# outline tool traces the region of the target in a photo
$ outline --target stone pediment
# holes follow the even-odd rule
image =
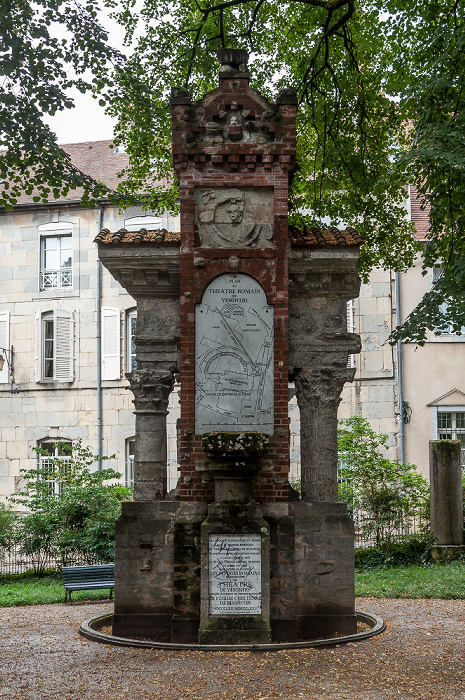
[[[465,405],[465,393],[460,390],[454,387],[452,390],[428,403],[427,406],[436,406]]]

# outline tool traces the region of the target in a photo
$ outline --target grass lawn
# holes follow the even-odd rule
[[[419,566],[396,567],[358,571],[355,576],[355,592],[358,597],[401,598],[415,598],[456,599],[465,598],[465,561],[457,561],[446,564],[430,564]],[[64,603],[64,588],[59,575],[50,575],[42,577],[27,575],[18,576],[0,576],[0,607],[54,603]],[[72,592],[72,601],[108,599],[109,590]]]
[[[5,607],[25,605],[31,605],[55,603],[63,603],[65,595],[63,584],[59,575],[52,575],[41,577],[20,575],[22,576],[0,576],[0,607]],[[78,591],[72,592],[72,601],[78,601],[104,599],[109,597],[109,590],[84,591]]]
[[[360,597],[397,598],[417,598],[456,599],[465,598],[465,561],[460,560],[444,564],[429,564],[421,566],[396,567],[381,569],[374,569],[356,572],[355,579],[355,594]]]

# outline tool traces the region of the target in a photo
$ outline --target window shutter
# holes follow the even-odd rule
[[[59,309],[54,309],[54,336],[55,374],[54,378],[56,381],[69,382],[73,382],[73,338],[72,325],[73,321],[72,314],[66,311]]]
[[[347,330],[349,334],[354,332],[354,300],[349,300],[346,307],[347,321]],[[347,367],[351,368],[355,367],[355,358],[353,354],[348,355]]]
[[[42,337],[41,312],[38,310],[35,315],[35,359],[34,378],[36,382],[41,381],[42,377]]]
[[[2,312],[0,315],[0,347],[6,349],[4,350],[9,350],[9,312]],[[9,368],[6,359],[10,360],[10,356],[2,351],[2,354],[5,360],[3,368],[0,374],[0,383],[9,383]]]
[[[119,379],[121,375],[121,342],[120,313],[118,309],[112,308],[102,308],[101,318],[102,328],[102,380],[112,380]]]

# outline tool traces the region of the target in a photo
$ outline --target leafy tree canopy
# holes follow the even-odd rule
[[[0,205],[10,208],[17,203],[19,195],[23,192],[34,196],[34,201],[45,201],[66,195],[70,188],[84,187],[84,204],[106,193],[105,185],[96,182],[73,166],[68,155],[58,146],[56,137],[44,121],[44,117],[74,106],[67,92],[73,86],[83,92],[91,90],[93,82],[92,71],[95,75],[105,68],[122,65],[122,56],[108,46],[108,35],[98,21],[98,0],[87,0],[82,4],[69,0],[3,0],[0,16],[0,143]]]
[[[92,90],[118,120],[115,141],[125,145],[131,159],[120,184],[120,196],[127,201],[144,191],[143,204],[157,210],[175,207],[176,189],[170,154],[169,92],[172,86],[183,87],[196,99],[217,84],[216,50],[222,47],[249,49],[252,85],[272,99],[283,87],[294,87],[298,95],[298,159],[291,190],[291,217],[293,224],[352,223],[365,240],[360,269],[364,279],[375,264],[405,272],[420,249],[424,252],[424,271],[433,264],[442,264],[444,274],[396,336],[424,343],[427,328],[441,328],[451,319],[456,330],[465,325],[464,202],[465,188],[464,111],[463,78],[465,71],[465,0],[364,0],[137,0],[102,0],[126,30],[128,59],[124,61],[107,47],[105,34],[95,18],[96,0],[88,0],[75,27],[72,0],[9,0],[11,14],[2,25],[9,49],[0,55],[7,81],[0,98],[6,99],[5,118],[14,94],[15,120],[5,130],[7,142],[20,118],[27,116],[14,143],[9,168],[21,163],[44,148],[47,155],[53,137],[41,126],[41,115],[68,106],[63,91],[70,80],[63,66],[72,66],[84,88],[83,71],[93,69]],[[431,228],[426,246],[415,241],[403,207],[408,183],[415,183],[424,205],[430,207]],[[64,156],[57,166],[42,158],[36,180],[77,183]],[[78,39],[63,46],[48,32],[52,20],[65,25]],[[174,183],[167,189],[153,182],[153,169]],[[44,48],[37,61],[29,44]],[[6,70],[9,60],[13,66],[11,78]],[[443,301],[449,301],[446,317]]]

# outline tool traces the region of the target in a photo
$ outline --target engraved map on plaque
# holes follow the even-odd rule
[[[261,605],[261,535],[209,535],[209,578],[210,614],[227,615],[261,615]]]
[[[260,283],[245,274],[224,274],[213,280],[206,290],[201,303],[196,306],[195,356],[196,360],[196,390],[195,429],[197,434],[215,431],[256,431],[270,434],[274,432],[273,340],[274,336],[273,307],[267,304],[266,295]]]
[[[273,193],[271,188],[239,188],[211,187],[211,188],[195,188],[195,220],[200,239],[201,246],[208,248],[240,248],[244,247],[261,248],[268,248],[273,246],[274,227]]]

